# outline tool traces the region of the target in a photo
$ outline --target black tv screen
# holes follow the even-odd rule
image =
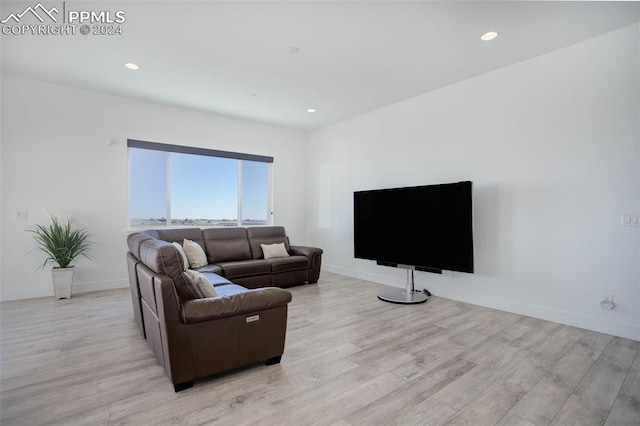
[[[374,260],[380,263],[393,265],[402,264],[430,270],[447,270],[473,273],[474,269],[473,254],[473,227],[472,182],[466,181],[456,183],[354,192],[354,254],[356,258]]]

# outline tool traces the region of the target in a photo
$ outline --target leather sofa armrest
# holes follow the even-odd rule
[[[287,305],[291,301],[292,297],[291,292],[277,288],[269,287],[245,291],[246,292],[226,297],[218,297],[198,299],[191,300],[183,303],[182,312],[183,320],[186,324],[190,324],[245,314]]]
[[[323,250],[319,248],[314,247],[298,246],[290,246],[290,255],[297,255],[304,256],[312,260],[316,257],[323,254]]]

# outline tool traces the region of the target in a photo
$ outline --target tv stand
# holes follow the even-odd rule
[[[383,301],[391,303],[406,304],[417,304],[426,302],[431,294],[427,291],[423,292],[419,292],[415,290],[414,279],[414,268],[409,266],[399,265],[396,266],[406,268],[407,272],[407,282],[405,290],[397,289],[383,290],[378,293],[378,298]]]

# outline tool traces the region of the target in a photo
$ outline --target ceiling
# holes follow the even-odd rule
[[[66,10],[124,10],[126,14],[122,35],[87,35],[57,36],[1,35],[1,72],[82,88],[304,130],[316,129],[630,25],[640,20],[640,2],[313,2],[195,2],[189,1],[155,2],[80,2],[66,1]],[[33,2],[3,2],[0,11],[3,19],[10,13],[18,13]],[[493,42],[481,42],[480,36],[491,29],[500,33]],[[124,62],[133,62],[141,66],[137,72],[124,69]],[[299,47],[299,54],[288,54],[288,48]],[[43,1],[48,7],[63,2]],[[309,108],[317,109],[316,113],[305,112]]]

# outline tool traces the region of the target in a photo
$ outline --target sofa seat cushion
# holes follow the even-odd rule
[[[260,259],[256,260],[248,260],[236,261],[217,263],[222,269],[225,277],[229,279],[251,276],[262,275],[271,273],[271,265],[268,260]]]
[[[309,259],[303,256],[288,256],[290,257],[285,257],[268,259],[267,262],[269,262],[271,266],[271,272],[275,273],[291,271],[306,269],[309,267]]]
[[[232,284],[229,280],[218,274],[209,272],[201,272],[211,284],[215,287],[222,285]]]
[[[217,294],[218,292],[218,297],[228,297],[243,293],[247,291],[247,288],[234,284],[227,284],[225,285],[220,285],[215,287]]]
[[[202,273],[209,273],[220,274],[222,273],[222,269],[219,265],[208,264],[203,267],[199,268],[195,270]]]

